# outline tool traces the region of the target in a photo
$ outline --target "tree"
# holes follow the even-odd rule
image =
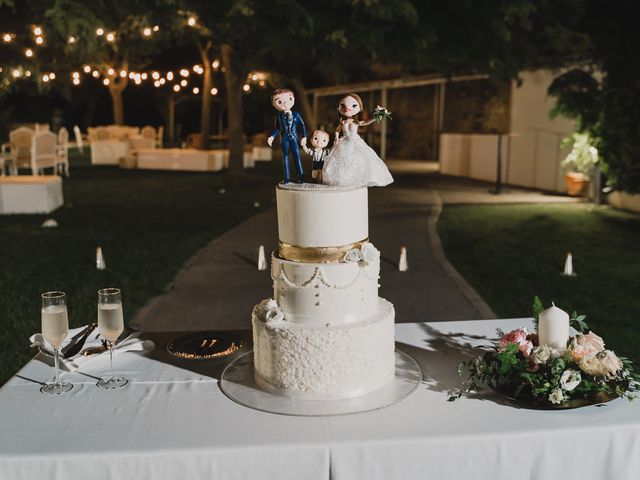
[[[173,2],[169,0],[147,0],[134,2],[127,0],[99,0],[88,2],[81,0],[56,0],[52,7],[47,10],[45,16],[55,38],[55,43],[62,64],[59,68],[65,68],[67,72],[85,65],[98,72],[109,92],[112,100],[114,123],[121,125],[124,121],[124,109],[122,93],[127,86],[130,80],[140,81],[132,71],[142,70],[167,43],[168,39],[157,25],[168,18],[173,11]]]
[[[637,141],[640,131],[640,58],[629,51],[629,46],[637,43],[639,35],[635,11],[631,5],[619,5],[615,8],[601,0],[585,0],[585,14],[581,16],[577,31],[589,37],[591,43],[587,52],[589,61],[579,69],[573,69],[559,76],[550,87],[550,93],[558,98],[556,112],[577,120],[579,130],[590,134],[595,140],[610,185],[619,190],[631,192],[640,192],[640,145]]]

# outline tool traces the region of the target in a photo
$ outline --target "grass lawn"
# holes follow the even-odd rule
[[[189,173],[122,170],[116,167],[90,167],[85,157],[72,160],[71,178],[64,180],[64,206],[51,214],[0,216],[0,385],[22,366],[35,353],[28,346],[28,336],[40,330],[40,293],[49,290],[67,291],[71,326],[78,326],[96,320],[97,289],[108,286],[122,287],[125,319],[129,318],[152,297],[161,293],[187,259],[215,237],[252,215],[272,207],[275,203],[274,185],[278,182],[280,172],[277,166],[261,162],[241,180],[234,180],[225,173]],[[95,250],[98,245],[102,247],[108,268],[102,272],[95,269]],[[59,224],[58,228],[44,229],[40,226],[46,218],[54,218]]]
[[[578,204],[562,205],[446,206],[439,223],[439,232],[448,258],[500,317],[522,317],[531,315],[531,306],[534,295],[540,296],[546,307],[552,301],[565,310],[586,314],[589,327],[605,338],[608,347],[640,364],[640,240],[640,217],[606,208]],[[566,251],[572,251],[574,258],[574,268],[579,276],[572,278],[561,277]]]

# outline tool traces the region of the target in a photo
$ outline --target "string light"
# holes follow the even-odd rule
[[[173,87],[173,91],[177,93],[180,91],[180,86],[177,84],[176,83]]]
[[[89,73],[91,72],[91,67],[88,65],[84,65],[83,67],[83,71],[88,74]]]
[[[159,81],[160,85],[164,85],[166,82],[165,78],[161,78],[157,81]]]
[[[121,70],[119,73],[119,74],[121,78],[125,78],[127,75],[127,74],[126,70]]]
[[[219,90],[215,87],[213,87],[210,92],[212,96],[213,95],[217,95],[218,91]]]
[[[187,21],[187,24],[192,27],[196,25],[197,21],[195,17],[191,16],[190,16]]]
[[[199,92],[200,91],[198,87],[194,87],[192,91],[193,91],[193,94],[197,95]]]
[[[243,91],[245,92],[249,92],[250,90],[250,85],[246,84],[244,84],[243,87]]]
[[[49,82],[50,77],[48,76],[50,75],[44,74],[42,77],[42,81],[46,83]]]
[[[111,83],[110,82],[108,78],[104,78],[106,79],[103,79],[103,83],[106,87],[107,86]]]
[[[92,73],[92,75],[94,78],[98,78],[99,76],[99,72],[96,70],[95,69]]]
[[[258,76],[257,74],[253,74],[252,76],[251,74],[251,80],[255,82],[256,81],[258,80]]]
[[[107,73],[109,76],[113,76],[115,74],[115,70],[113,68],[109,68],[107,71]]]
[[[143,35],[146,37],[150,37],[152,34],[152,29],[148,27],[147,27],[143,29]]]
[[[218,69],[220,65],[220,61],[217,59],[215,59],[212,63],[212,68],[214,69]]]
[[[136,76],[134,80],[134,81],[136,85],[140,85],[141,84],[141,80],[139,76]]]
[[[160,76],[159,72],[155,71],[153,71],[151,75],[153,79],[157,81],[160,77]]]
[[[25,56],[29,58],[33,57],[33,50],[28,48],[28,49],[25,50]]]
[[[22,74],[20,70],[16,69],[15,68],[12,72],[12,76],[15,78],[19,78]]]
[[[44,38],[40,36],[37,36],[35,39],[36,44],[38,45],[42,45],[44,42]]]
[[[70,36],[69,38],[68,36],[67,43],[70,44],[74,44],[76,42],[76,38],[74,36]]]
[[[157,25],[154,25],[153,30],[154,32],[158,32],[160,29],[161,28]]]
[[[182,87],[186,87],[188,83],[187,80],[183,79],[180,83],[181,88]]]
[[[32,73],[30,70],[26,70],[25,72],[25,76],[28,77],[30,77]]]
[[[6,33],[2,35],[2,39],[4,43],[9,43],[12,41],[13,37],[13,35],[9,33]]]
[[[96,35],[98,36],[102,36],[104,33],[104,29],[102,28],[98,28],[96,31]]]
[[[189,70],[185,69],[181,69],[179,73],[180,73],[180,75],[184,77],[188,77],[189,75]]]
[[[154,87],[158,88],[159,87],[161,86],[161,82],[159,80],[155,80],[157,81],[154,81]]]
[[[56,74],[54,72],[50,72],[52,73],[49,73],[49,77],[52,81],[53,80],[56,78]]]
[[[80,76],[79,72],[74,72],[73,71],[72,76],[74,79],[79,79]]]
[[[198,64],[193,66],[193,70],[195,73],[200,75],[201,74],[205,71],[204,70],[202,66]]]
[[[149,75],[145,72],[141,74],[141,79],[143,80],[147,80],[148,76]]]
[[[266,82],[264,80],[260,80],[259,82],[259,86],[261,87],[265,87],[266,86]]]
[[[42,28],[38,26],[34,26],[33,30],[33,34],[36,36],[38,36],[42,35]]]
[[[115,32],[111,32],[107,34],[106,38],[107,42],[113,42],[115,39]]]
[[[173,72],[169,71],[168,73],[167,71],[166,78],[168,81],[172,81],[174,77],[174,76]]]
[[[78,78],[74,78],[73,80],[73,84],[75,85],[79,85],[80,83],[80,79]]]

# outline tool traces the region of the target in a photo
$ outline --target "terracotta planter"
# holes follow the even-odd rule
[[[587,179],[584,174],[576,172],[569,172],[565,174],[565,179],[567,187],[567,191],[570,196],[581,196],[589,183]]]

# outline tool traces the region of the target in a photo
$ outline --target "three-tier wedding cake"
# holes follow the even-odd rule
[[[394,310],[392,304],[378,296],[380,261],[379,251],[368,240],[368,192],[366,187],[349,188],[310,184],[279,184],[276,190],[279,239],[279,250],[273,253],[271,271],[275,296],[261,302],[254,308],[252,318],[253,330],[255,379],[260,388],[295,398],[312,399],[339,399],[360,396],[381,388],[393,380],[395,372],[394,337]]]

